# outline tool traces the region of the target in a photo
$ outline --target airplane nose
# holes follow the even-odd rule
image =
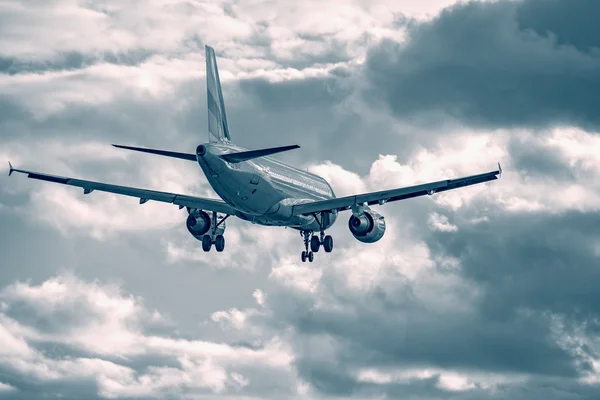
[[[203,145],[198,145],[196,149],[196,154],[199,156],[204,156],[206,153],[206,147]]]

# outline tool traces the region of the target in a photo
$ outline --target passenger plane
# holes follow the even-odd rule
[[[304,242],[304,250],[301,254],[302,262],[313,261],[314,255],[322,246],[325,252],[331,252],[333,248],[333,238],[324,232],[333,225],[341,211],[351,210],[348,223],[349,230],[356,239],[365,243],[372,243],[381,239],[385,232],[386,224],[383,216],[369,206],[427,195],[498,179],[503,171],[498,163],[498,170],[481,174],[406,187],[337,198],[328,182],[319,176],[285,164],[267,156],[301,147],[297,145],[250,150],[235,145],[230,136],[214,49],[206,45],[206,74],[208,109],[208,142],[197,146],[194,154],[119,145],[112,145],[119,148],[181,159],[197,163],[201,168],[210,184],[221,200],[121,186],[47,174],[14,168],[9,161],[9,176],[14,172],[25,173],[31,178],[83,188],[84,195],[96,190],[135,197],[143,204],[149,200],[171,203],[187,209],[188,215],[186,222],[187,229],[196,239],[201,241],[203,250],[207,252],[214,246],[219,253],[225,248],[225,221],[230,215],[260,225],[291,227],[300,232]]]

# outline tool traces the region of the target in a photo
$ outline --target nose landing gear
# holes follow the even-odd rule
[[[311,238],[313,238],[313,231],[300,231],[301,235],[303,236],[305,249],[301,254],[301,258],[302,262],[307,262],[307,258],[310,263],[314,260],[314,253],[311,251],[309,251],[309,242],[311,242],[312,244]]]

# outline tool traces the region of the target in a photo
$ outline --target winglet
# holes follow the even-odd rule
[[[502,175],[502,168],[499,162],[498,163],[498,167],[499,175],[499,179]]]
[[[8,162],[9,166],[9,176],[11,176],[12,172],[13,174],[14,169],[11,163],[9,162],[11,161]]]

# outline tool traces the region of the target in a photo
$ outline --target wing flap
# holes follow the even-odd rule
[[[85,195],[95,190],[128,196],[140,198],[142,204],[149,200],[175,204],[180,206],[201,209],[231,215],[235,215],[235,210],[226,203],[220,200],[197,197],[137,188],[116,185],[78,179],[58,176],[31,171],[11,168],[11,172],[17,172],[25,174],[30,178],[84,188]]]
[[[494,180],[498,179],[498,176],[501,172],[500,166],[498,170],[486,173],[455,179],[446,180],[408,187],[349,196],[328,200],[319,201],[297,205],[293,209],[293,213],[297,215],[306,214],[306,215],[326,211],[341,211],[349,209],[354,205],[369,205],[382,204],[386,202],[397,201],[450,190]]]

